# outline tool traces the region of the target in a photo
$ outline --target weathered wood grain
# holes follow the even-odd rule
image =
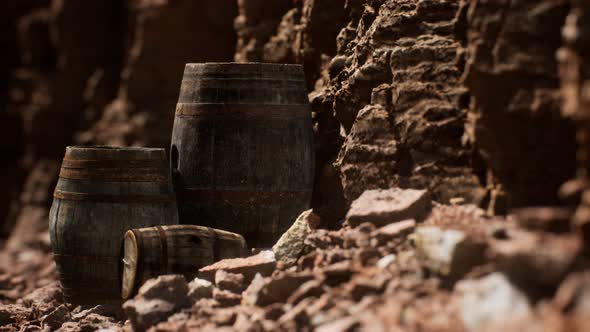
[[[242,234],[251,246],[271,246],[296,218],[303,211],[309,208],[314,173],[313,134],[310,110],[302,67],[297,65],[215,63],[186,65],[177,106],[172,137],[171,156],[173,182],[179,201],[180,223],[185,224],[197,224],[226,230]]]
[[[182,274],[189,280],[196,277],[199,269],[222,259],[241,257],[247,254],[246,242],[241,235],[211,228],[192,225],[178,225],[174,226],[158,226],[131,230],[126,233],[124,241],[124,265],[122,281],[122,298],[126,299],[133,295],[142,284],[148,279],[167,274]]]
[[[49,224],[50,237],[58,272],[67,300],[80,304],[116,303],[120,301],[122,238],[128,229],[178,223],[178,213],[169,179],[165,150],[144,148],[67,147],[50,214]]]

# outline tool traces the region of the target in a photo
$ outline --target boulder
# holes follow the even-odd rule
[[[327,285],[331,286],[335,286],[345,282],[349,281],[352,276],[357,272],[353,267],[350,261],[345,260],[340,262],[329,265],[321,269],[322,277]]]
[[[296,291],[291,294],[287,300],[287,304],[296,305],[304,299],[312,297],[318,297],[322,295],[326,290],[323,284],[323,281],[319,279],[313,279],[306,282],[301,285]]]
[[[276,261],[274,253],[271,251],[262,251],[256,255],[244,258],[225,259],[208,266],[204,267],[199,270],[199,277],[207,280],[214,281],[214,278],[217,271],[222,270],[230,273],[243,274],[245,283],[249,283],[254,277],[258,273],[264,276],[269,276],[276,269]]]
[[[23,303],[30,306],[34,304],[39,305],[45,303],[59,302],[63,301],[63,296],[61,288],[59,282],[56,281],[51,283],[48,285],[37,289],[32,292],[23,298]]]
[[[42,327],[48,327],[54,330],[58,329],[64,322],[68,321],[71,317],[70,311],[68,309],[65,305],[61,305],[50,313],[42,317],[41,320]]]
[[[127,315],[135,331],[143,331],[156,324],[166,320],[169,316],[190,305],[190,301],[188,295],[189,288],[183,276],[177,275],[165,275],[146,281],[143,286],[139,289],[138,294],[134,299],[126,301],[123,305],[123,309]]]
[[[391,278],[384,274],[380,274],[376,275],[370,276],[363,275],[356,277],[349,282],[345,287],[347,292],[355,301],[359,302],[366,296],[374,294],[381,294],[385,288],[390,279]]]
[[[129,300],[123,304],[123,308],[128,316],[134,331],[144,331],[160,322],[165,321],[170,316],[177,311],[176,305],[172,303],[159,299],[148,299],[142,298],[138,299]]]
[[[10,304],[8,305],[0,304],[0,320],[4,325],[11,324],[19,323],[33,318],[33,314],[32,309],[19,305]]]
[[[499,273],[495,273],[478,280],[469,280],[463,281],[457,284],[456,289],[460,296],[459,314],[466,328],[467,332],[475,332],[491,325],[501,323],[507,320],[525,318],[531,315],[532,310],[528,300],[525,294],[511,284],[505,275]]]
[[[141,286],[138,292],[138,296],[148,299],[159,299],[178,304],[178,306],[182,306],[188,303],[187,292],[188,294],[188,285],[185,278],[181,275],[164,275],[147,281]]]
[[[219,288],[214,288],[213,291],[213,299],[217,301],[222,307],[227,307],[234,306],[238,305],[241,301],[242,297],[240,295],[230,291],[218,289]]]
[[[423,226],[416,229],[411,238],[411,242],[415,249],[417,257],[423,266],[439,274],[453,279],[457,279],[463,276],[475,266],[485,262],[485,251],[487,247],[487,242],[464,231],[453,229],[445,229],[433,226]]]
[[[386,190],[381,189],[364,191],[362,195],[352,203],[351,207],[346,216],[346,220],[351,226],[355,227],[365,222],[370,222],[377,226],[383,226],[395,222],[402,221],[408,219],[420,219],[426,215],[429,210],[430,204],[430,196],[427,190],[391,188]]]
[[[189,297],[193,303],[201,299],[206,298],[211,298],[213,294],[213,284],[209,281],[204,279],[196,278],[188,284],[189,291],[188,294]]]
[[[379,260],[376,264],[376,265],[378,268],[385,269],[396,261],[397,257],[395,254],[390,254],[388,255],[383,257],[379,259]]]
[[[275,254],[276,260],[282,263],[285,267],[293,266],[304,251],[305,247],[305,240],[311,232],[311,227],[320,223],[319,217],[310,210],[307,210],[299,216],[289,230],[283,234],[276,244],[274,245],[272,249]]]
[[[371,233],[371,236],[376,238],[381,241],[386,241],[398,237],[403,236],[413,231],[416,225],[416,220],[412,219],[405,220],[391,223],[376,230]]]
[[[223,270],[218,270],[215,275],[215,285],[221,290],[225,290],[230,291],[236,293],[241,293],[245,289],[244,278],[243,274],[236,274],[227,272]]]
[[[314,279],[314,275],[308,272],[290,273],[284,272],[272,277],[267,278],[257,275],[248,288],[244,293],[244,301],[250,305],[265,306],[275,303],[285,303],[292,294],[304,283]]]

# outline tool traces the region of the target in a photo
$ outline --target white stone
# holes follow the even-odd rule
[[[484,327],[489,326],[504,321],[524,318],[531,314],[531,308],[527,298],[520,290],[513,286],[503,274],[499,273],[495,273],[478,280],[469,280],[463,281],[457,284],[456,289],[461,296],[460,303],[460,315],[468,332],[474,332],[479,331]]]

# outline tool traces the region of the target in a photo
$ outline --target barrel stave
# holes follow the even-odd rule
[[[302,67],[294,65],[207,63],[186,65],[175,116],[171,150],[175,189],[179,198],[179,213],[182,224],[196,224],[238,232],[253,246],[271,246],[302,211],[308,209],[311,198],[314,170],[312,121]]]
[[[120,303],[121,252],[124,233],[129,229],[164,224],[178,224],[177,212],[166,165],[166,157],[163,149],[132,148],[118,148],[68,147],[66,151],[50,214],[50,235],[58,272],[66,298],[76,304]],[[148,168],[140,167],[148,164]]]
[[[182,274],[188,279],[196,277],[200,268],[213,263],[218,260],[226,258],[243,257],[246,253],[246,243],[242,236],[235,234],[205,227],[190,225],[179,225],[175,226],[159,226],[147,228],[135,229],[127,233],[126,241],[133,240],[138,245],[137,257],[125,257],[126,262],[136,262],[134,267],[125,272],[135,276],[132,285],[128,284],[124,289],[132,289],[136,290],[147,280],[165,274]],[[124,292],[122,297],[127,298],[132,294]],[[129,282],[129,278],[123,277],[124,281]]]

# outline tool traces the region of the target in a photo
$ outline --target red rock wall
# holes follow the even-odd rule
[[[14,93],[12,88],[13,84],[11,78],[13,70],[21,65],[22,61],[19,51],[18,22],[36,8],[47,6],[49,1],[45,0],[16,1],[7,1],[0,3],[0,49],[4,50],[0,54],[0,153],[2,157],[0,162],[2,171],[0,178],[4,188],[0,192],[0,238],[5,237],[10,231],[11,226],[2,224],[4,220],[8,219],[10,215],[14,215],[16,208],[14,201],[18,196],[26,171],[19,161],[24,152],[24,123],[23,114],[13,108],[8,108],[9,100],[23,100],[28,97],[18,91]]]
[[[366,6],[359,22],[356,36],[343,49],[354,49],[353,53],[344,52],[344,67],[334,77],[334,112],[348,135],[337,161],[348,201],[353,200],[366,189],[384,188],[393,186],[431,188],[436,200],[444,202],[456,196],[465,196],[470,200],[479,200],[478,184],[469,167],[469,147],[462,140],[469,96],[467,89],[460,82],[463,60],[463,44],[455,28],[463,23],[458,15],[461,9],[459,1],[386,1],[380,6]]]
[[[264,51],[265,45],[274,34],[281,21],[281,17],[290,9],[293,4],[291,0],[264,1],[265,0],[237,0],[239,8],[239,14],[235,19],[234,25],[238,36],[236,48],[236,52],[234,58],[236,62],[261,62],[264,57]]]
[[[14,82],[8,108],[23,117],[24,153],[20,161],[28,174],[17,202],[13,202],[14,215],[9,216],[8,224],[16,221],[18,226],[14,232],[19,242],[28,242],[25,238],[32,237],[31,241],[36,241],[34,234],[46,228],[47,208],[51,202],[53,189],[65,145],[71,144],[74,133],[84,122],[83,111],[87,104],[86,95],[86,82],[98,71],[119,73],[121,64],[121,41],[114,37],[123,32],[124,8],[120,1],[108,1],[97,0],[88,2],[66,1],[54,1],[20,19],[17,25],[20,44],[21,68],[13,72]]]
[[[491,208],[502,213],[510,206],[549,205],[557,203],[557,188],[575,173],[575,145],[572,125],[560,115],[561,97],[556,57],[556,52],[562,43],[561,30],[569,9],[569,2],[558,0],[538,1],[471,1],[468,10],[468,55],[465,82],[473,97],[468,125],[471,139],[480,156],[484,159],[488,169],[487,186],[492,189]]]
[[[556,53],[563,45],[561,33],[571,6],[569,1],[393,0],[227,0],[221,1],[157,0],[98,1],[34,0],[5,5],[1,43],[12,50],[2,54],[0,69],[3,111],[0,115],[1,150],[9,161],[3,176],[7,184],[1,193],[0,216],[10,226],[17,220],[43,220],[51,199],[51,188],[65,144],[98,144],[167,146],[172,125],[173,111],[184,63],[210,61],[255,61],[304,63],[316,131],[317,167],[313,206],[329,225],[338,224],[350,202],[367,189],[395,186],[432,189],[434,199],[445,202],[458,196],[490,208],[490,212],[504,212],[511,206],[558,204],[557,190],[564,181],[574,177],[575,157],[574,127],[561,113],[570,114],[582,104],[582,83],[572,74],[587,56],[581,42],[566,38],[560,81]],[[564,31],[567,37],[573,26],[583,25],[582,5],[576,4]]]
[[[2,235],[6,236],[12,225],[17,224],[11,245],[36,241],[36,232],[46,229],[46,219],[59,166],[66,145],[79,144],[143,145],[164,147],[168,145],[176,99],[184,65],[188,62],[229,61],[233,56],[236,43],[233,22],[237,12],[237,5],[233,0],[215,1],[186,1],[94,0],[88,1],[54,0],[33,3],[28,7],[11,11],[11,38],[1,39],[6,43],[16,44],[16,59],[0,73],[12,77],[2,93],[7,112],[0,115],[10,120],[0,122],[1,134],[20,138],[3,140],[1,151],[12,158],[4,175],[11,180],[2,192],[0,216],[4,222]]]
[[[121,80],[116,97],[107,104],[103,111],[99,104],[99,116],[90,128],[76,136],[76,141],[83,144],[138,145],[161,147],[168,147],[173,123],[175,105],[185,64],[190,62],[231,61],[236,43],[232,22],[237,14],[237,4],[232,0],[208,1],[161,1],[133,0],[128,3],[132,24],[129,28],[128,49],[124,56],[124,66],[120,74]]]
[[[590,34],[590,4],[584,1],[573,1],[571,9],[566,19],[566,23],[562,31],[564,44],[558,53],[562,92],[562,114],[573,121],[576,127],[577,151],[577,177],[562,187],[561,193],[563,198],[579,197],[582,193],[582,203],[579,207],[574,218],[576,226],[582,229],[586,241],[590,243],[590,118]]]
[[[315,89],[310,95],[318,138],[318,182],[314,204],[334,206],[341,188],[345,201],[350,202],[367,189],[393,186],[430,188],[437,200],[445,202],[454,197],[461,197],[489,208],[490,213],[505,213],[509,207],[563,203],[556,197],[560,185],[575,174],[575,146],[572,123],[560,114],[561,96],[556,57],[556,52],[562,43],[560,33],[569,9],[569,1],[525,1],[514,3],[507,1],[438,1],[358,1],[332,2],[330,9],[323,12],[333,16],[332,22],[345,22],[337,35],[330,29],[314,29],[323,19],[310,14],[322,1],[301,1],[286,13],[275,34],[263,47],[262,60],[305,63],[308,79]],[[317,48],[318,44],[329,45],[327,34],[336,35],[336,47]],[[326,180],[334,173],[339,174],[340,184]]]

